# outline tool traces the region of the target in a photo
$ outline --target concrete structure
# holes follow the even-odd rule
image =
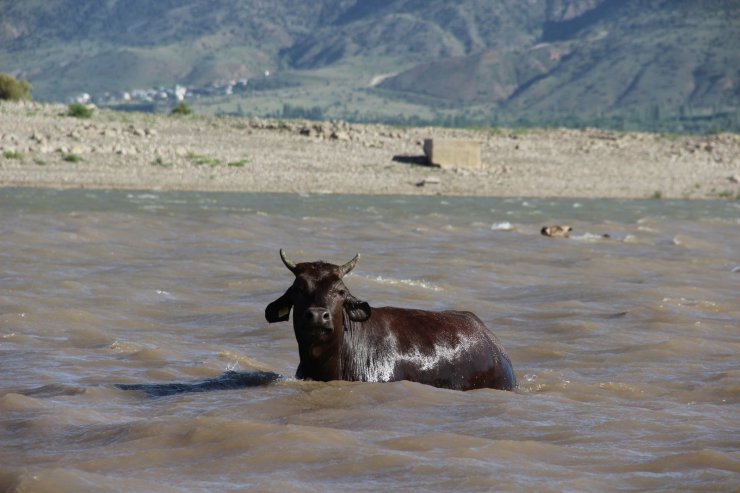
[[[443,168],[462,168],[477,169],[481,168],[481,162],[480,153],[481,142],[476,140],[433,139],[425,139],[423,148],[429,162],[433,165],[439,166]]]

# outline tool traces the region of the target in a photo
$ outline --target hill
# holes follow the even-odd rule
[[[740,46],[738,34],[738,3],[705,1],[701,2],[604,2],[591,10],[565,20],[546,20],[539,43],[514,49],[488,48],[472,55],[421,64],[384,82],[381,87],[391,90],[426,94],[434,98],[456,100],[468,105],[496,101],[505,109],[528,118],[556,118],[564,113],[593,118],[616,112],[644,118],[713,111],[732,110],[740,100]]]
[[[0,0],[0,70],[31,80],[37,100],[60,101],[85,91],[93,96],[163,86],[206,87],[220,80],[250,80],[245,89],[222,94],[206,93],[193,103],[200,112],[249,115],[294,116],[403,123],[472,124],[599,124],[616,127],[673,130],[738,130],[740,126],[740,2],[733,0],[498,0],[373,0],[318,0],[310,3],[298,0],[164,0],[156,2],[145,0]]]

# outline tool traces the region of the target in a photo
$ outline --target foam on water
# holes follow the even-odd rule
[[[514,229],[513,225],[509,222],[501,222],[499,223],[493,223],[491,226],[491,230],[510,231],[514,230]]]
[[[406,286],[439,292],[443,291],[443,288],[434,284],[422,280],[402,279],[386,278],[382,276],[368,276],[367,279],[382,284],[393,286]]]

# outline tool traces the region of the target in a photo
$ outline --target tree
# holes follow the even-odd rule
[[[0,100],[9,100],[14,101],[31,99],[32,86],[28,81],[22,80],[21,81],[17,80],[11,75],[0,73]]]
[[[194,112],[193,111],[188,104],[184,102],[180,102],[179,104],[172,108],[171,113],[173,115],[190,115]]]

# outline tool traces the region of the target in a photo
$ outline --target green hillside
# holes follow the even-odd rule
[[[157,0],[0,0],[0,71],[31,81],[36,100],[64,100],[84,92],[96,97],[126,91],[180,85],[188,87],[192,104],[198,112],[265,116],[305,116],[354,120],[463,125],[532,124],[602,125],[616,127],[679,131],[740,130],[740,0],[459,0],[315,0]],[[249,80],[249,84],[226,92],[196,91],[222,81]],[[169,103],[165,100],[148,105],[165,110]]]
[[[36,97],[43,100],[63,99],[80,92],[96,93],[175,84],[203,84],[223,78],[249,77],[277,67],[279,50],[294,43],[299,36],[314,28],[325,9],[342,2],[269,2],[229,0],[216,2],[205,1],[141,0],[118,1],[76,0],[0,0],[0,70],[17,73],[33,82]]]

